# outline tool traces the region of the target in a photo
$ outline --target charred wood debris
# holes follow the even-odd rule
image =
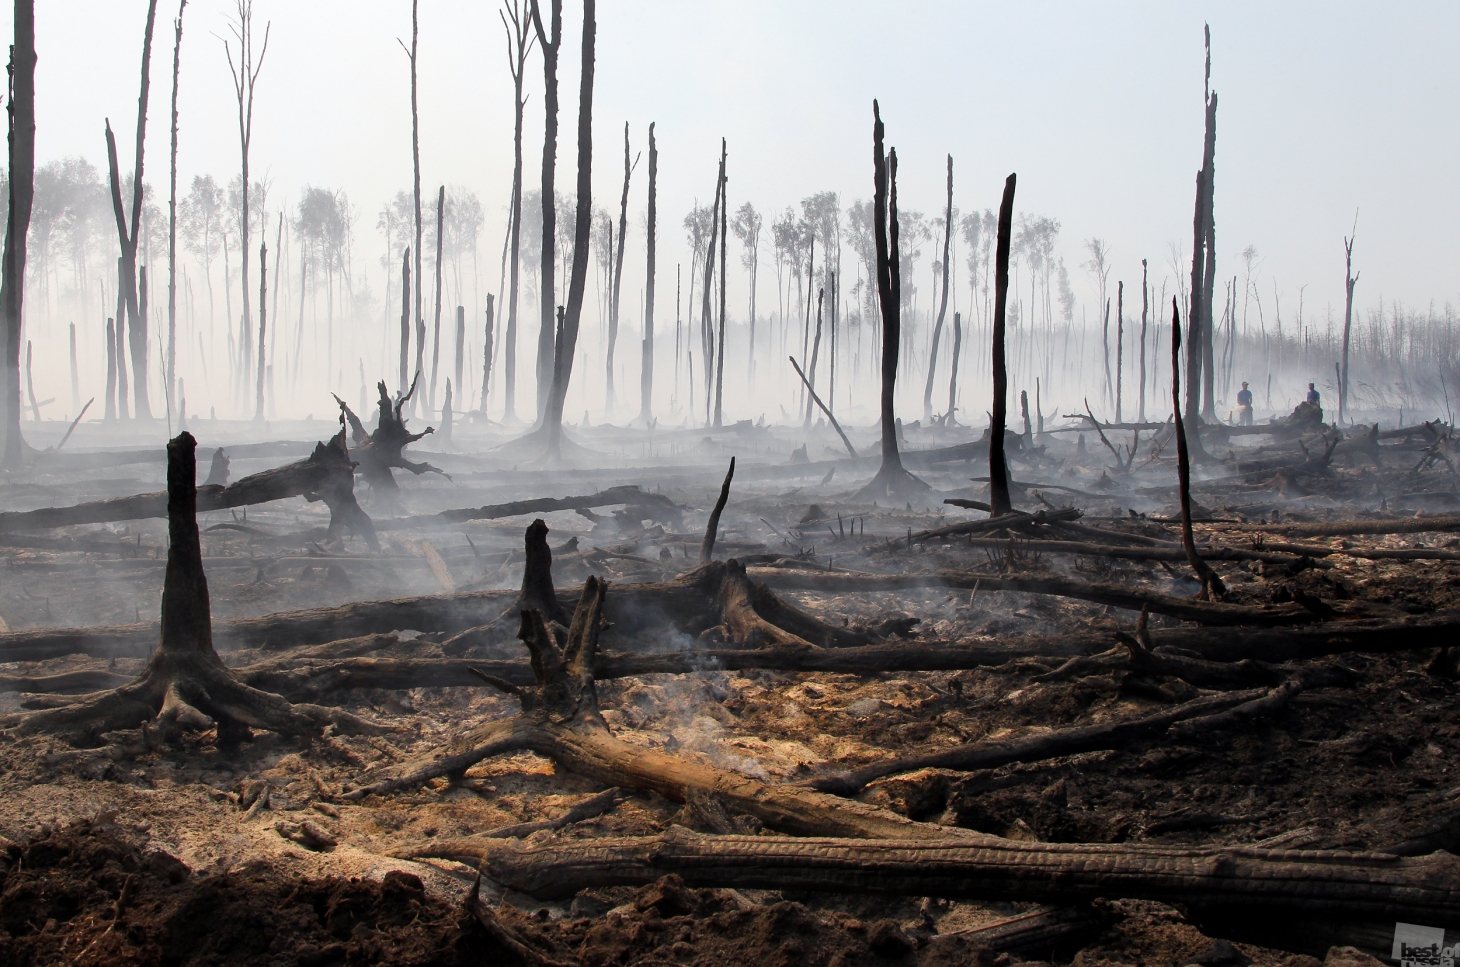
[[[163,453],[40,455],[26,481],[11,484],[0,524],[6,560],[0,676],[8,783],[149,784],[158,764],[211,758],[212,796],[242,822],[271,820],[279,840],[324,855],[347,846],[404,864],[435,864],[470,886],[468,920],[525,963],[574,962],[565,937],[483,896],[563,918],[674,889],[687,909],[732,897],[748,910],[791,898],[844,926],[857,910],[884,909],[879,942],[916,959],[951,943],[1027,958],[1069,955],[1160,909],[1210,938],[1320,956],[1337,944],[1379,952],[1385,923],[1460,920],[1460,788],[1447,769],[1457,742],[1455,682],[1460,674],[1460,532],[1450,428],[1437,423],[1337,430],[1302,412],[1266,427],[1201,426],[1205,452],[1182,501],[1173,425],[1103,425],[1088,411],[1038,437],[1006,434],[1011,511],[990,513],[987,440],[936,445],[949,430],[906,428],[902,461],[936,489],[892,507],[832,486],[875,471],[871,458],[784,462],[772,429],[730,426],[713,441],[741,467],[672,466],[654,488],[625,482],[634,470],[503,474],[468,454],[433,454],[453,475],[401,454],[419,441],[382,383],[374,432],[341,402],[341,432],[316,446],[269,444],[200,451],[185,432],[167,446],[165,491],[113,496],[133,480],[97,480],[101,467],[147,470]],[[563,492],[573,480],[608,482],[593,492],[458,506],[462,493]],[[295,748],[295,773],[255,775],[263,747]],[[489,805],[513,776],[511,823],[473,817],[470,803]],[[383,837],[361,832],[382,811],[412,817]],[[272,462],[295,452],[305,457],[228,480],[231,463]],[[135,604],[161,591],[161,624]],[[1181,540],[1184,501],[1200,571]],[[421,481],[402,491],[392,467]]]

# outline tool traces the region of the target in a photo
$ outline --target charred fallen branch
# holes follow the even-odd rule
[[[406,517],[378,522],[377,529],[388,530],[450,525],[475,520],[488,520],[565,510],[591,509],[606,506],[619,505],[638,510],[645,519],[651,518],[676,528],[682,525],[682,509],[663,495],[643,491],[636,484],[615,487],[590,495],[558,498],[542,497],[472,508],[452,509],[435,514]]]
[[[418,785],[437,777],[459,775],[476,763],[502,752],[532,750],[551,759],[562,768],[609,786],[649,790],[681,803],[693,792],[707,793],[729,809],[755,817],[772,828],[811,836],[837,830],[840,836],[882,838],[985,839],[978,834],[915,822],[894,812],[800,788],[774,784],[624,742],[611,735],[599,711],[593,667],[598,644],[606,585],[591,576],[585,585],[566,639],[561,645],[538,611],[523,612],[520,636],[531,655],[535,684],[524,688],[483,673],[482,680],[520,699],[522,713],[504,721],[491,722],[457,738],[443,751],[427,759],[405,763],[389,775],[343,793],[345,800],[356,800]],[[432,842],[394,852],[399,857],[481,858],[480,845],[493,839]]]
[[[1231,905],[1287,911],[1291,915],[1334,913],[1371,920],[1448,923],[1460,916],[1460,860],[1443,853],[1421,858],[1404,858],[1378,853],[1264,850],[1247,847],[1186,848],[1095,844],[966,843],[955,840],[910,842],[752,836],[705,836],[677,827],[657,836],[523,844],[501,841],[482,845],[484,869],[494,880],[541,899],[563,898],[590,887],[647,883],[673,872],[692,885],[983,899],[1066,902],[1099,897],[1152,899],[1198,907]]]
[[[195,439],[185,431],[168,444],[168,502],[169,538],[168,566],[162,598],[160,644],[141,676],[120,688],[88,695],[69,705],[0,719],[19,733],[53,732],[98,734],[141,726],[140,743],[144,748],[157,740],[168,741],[184,730],[217,729],[218,743],[228,745],[250,738],[250,727],[292,734],[314,734],[331,725],[345,731],[380,733],[389,730],[342,711],[311,705],[293,705],[281,697],[243,685],[223,664],[212,645],[209,595],[202,563],[196,516]]]
[[[356,502],[353,489],[353,468],[342,430],[328,444],[319,442],[308,459],[251,475],[227,487],[207,486],[197,488],[196,510],[202,512],[254,505],[297,496],[324,501],[331,511],[330,536],[335,537],[347,529],[365,538],[373,548],[378,548],[372,522]],[[165,491],[85,503],[68,507],[46,508],[29,511],[0,513],[0,533],[168,516],[169,497]]]

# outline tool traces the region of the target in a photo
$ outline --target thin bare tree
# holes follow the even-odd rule
[[[514,168],[509,230],[510,268],[506,327],[503,336],[504,393],[505,397],[503,422],[515,421],[517,325],[520,267],[520,243],[522,212],[523,157],[522,148],[524,116],[526,97],[523,92],[525,61],[536,37],[529,32],[528,20],[522,13],[519,0],[512,0],[500,13],[507,35],[509,69],[513,78],[515,115],[514,134]],[[485,413],[487,403],[484,397],[481,407]]]
[[[562,39],[562,0],[550,0],[550,28],[544,28],[538,0],[531,0],[531,14],[539,48],[543,52],[545,125],[542,155],[540,204],[542,219],[539,289],[540,327],[536,358],[537,396],[537,421],[542,427],[546,418],[556,370],[555,268],[556,210],[555,183],[555,162],[558,132],[558,96],[557,65]]]
[[[230,30],[239,45],[237,64],[230,43],[224,39],[225,53],[233,80],[237,99],[241,157],[241,204],[239,225],[243,319],[247,328],[251,315],[249,280],[250,179],[249,168],[252,127],[252,113],[257,79],[266,55],[271,23],[266,23],[265,36],[256,61],[254,56],[252,0],[236,0],[237,21],[230,22]],[[258,404],[255,419],[262,420],[262,372],[259,377]],[[139,161],[137,179],[141,179],[139,147]],[[141,383],[142,379],[139,375],[136,382]]]
[[[11,469],[23,469],[26,445],[21,434],[20,348],[28,231],[34,193],[35,115],[35,66],[36,60],[33,0],[14,0],[14,38],[9,66],[8,129],[8,168],[9,182],[7,229],[0,275],[0,311],[4,317],[5,336],[4,413],[5,426],[4,465]]]
[[[134,402],[134,415],[139,419],[151,419],[147,388],[148,369],[146,360],[148,347],[146,313],[140,310],[136,277],[138,243],[140,235],[143,200],[143,166],[147,105],[150,86],[150,54],[156,11],[156,0],[151,0],[145,29],[136,138],[130,230],[123,204],[115,140],[107,120],[106,133],[113,204],[121,250],[121,288],[125,301],[128,320],[128,340],[132,358]]]
[[[627,225],[627,205],[631,176],[638,163],[637,155],[630,163],[629,125],[626,121],[624,129],[624,175],[617,243],[610,297],[609,326],[606,354],[606,408],[610,413],[615,407],[614,359],[619,320],[621,284]]]
[[[656,237],[657,146],[655,140],[655,124],[651,122],[648,133],[649,143],[648,193],[646,237],[647,255],[644,334],[642,345],[640,392],[641,398],[640,419],[647,425],[652,421],[652,399],[654,354],[654,317]]]
[[[998,221],[995,270],[995,303],[993,313],[992,354],[993,395],[990,434],[990,496],[991,516],[997,517],[1012,512],[1007,464],[1004,448],[1008,390],[1005,351],[1005,335],[1009,278],[1008,271],[1010,255],[1014,196],[1016,188],[1016,174],[1011,173],[1006,180]]]
[[[877,473],[857,494],[858,499],[896,499],[925,491],[928,485],[903,468],[898,447],[894,400],[901,336],[901,288],[896,181],[896,149],[884,150],[884,132],[878,102],[873,100],[874,181],[873,222],[878,295],[882,321],[881,386],[880,410],[881,420],[881,464]]]
[[[182,36],[182,18],[187,0],[180,0],[178,17],[174,19],[175,37],[172,84],[169,217],[168,282],[168,323],[165,391],[169,409],[173,409],[176,397],[176,282],[177,212],[178,88],[180,65],[180,48]]]
[[[421,302],[421,254],[423,230],[422,223],[417,62],[419,24],[418,17],[418,0],[412,0],[412,42],[409,49],[398,39],[409,59],[411,86],[413,180],[415,251],[414,276],[416,280],[414,315],[416,322],[416,353],[415,378],[419,377],[424,364],[425,328]],[[400,386],[405,387],[408,380],[408,326],[403,340],[400,373]]]
[[[953,222],[953,160],[950,153],[947,157],[947,193],[945,220],[945,235],[942,252],[942,280],[940,304],[932,337],[923,405],[923,419],[925,423],[932,421],[932,397],[939,344],[947,309],[952,262],[949,256]]]
[[[1342,363],[1338,391],[1339,408],[1338,417],[1340,424],[1345,416],[1348,402],[1350,345],[1353,309],[1353,295],[1359,276],[1352,271],[1352,253],[1356,234],[1357,214],[1356,210],[1353,233],[1344,239],[1346,262],[1346,288],[1345,311],[1342,350]]]

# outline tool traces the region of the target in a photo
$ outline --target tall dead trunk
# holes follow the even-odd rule
[[[172,82],[169,216],[168,271],[168,321],[166,374],[164,391],[171,410],[176,399],[176,252],[177,196],[178,94],[180,63],[180,49],[182,34],[182,17],[187,0],[180,0],[178,17],[174,20],[175,42]]]
[[[118,279],[114,352],[117,363],[117,393],[116,406],[118,418],[124,420],[129,418],[127,366],[126,365],[126,288],[124,269],[124,259],[120,256],[117,261]]]
[[[722,161],[718,171],[714,201],[711,211],[712,217],[712,229],[707,249],[702,290],[702,310],[700,332],[704,373],[706,424],[710,423],[711,407],[710,381],[713,373],[712,367],[714,352],[714,344],[710,334],[712,330],[712,307],[713,291],[712,286],[716,246],[718,241],[719,211],[722,200],[725,142],[722,138]]]
[[[438,191],[437,218],[437,240],[435,270],[435,292],[431,373],[428,388],[426,406],[428,413],[435,409],[435,395],[439,370],[441,311],[442,307],[442,271],[445,188],[443,184]]]
[[[76,329],[75,322],[70,322],[69,327],[69,353],[72,411],[80,411],[79,388],[79,380]]]
[[[267,252],[266,241],[261,240],[259,262],[260,285],[259,292],[259,322],[255,401],[254,421],[263,421],[265,416],[265,384],[267,371],[266,362],[267,310]]]
[[[539,46],[543,52],[545,127],[541,166],[541,192],[542,238],[539,283],[540,327],[537,351],[537,418],[540,425],[545,425],[555,376],[556,339],[555,300],[555,163],[558,129],[558,98],[557,65],[562,38],[562,0],[550,0],[550,38],[543,25],[538,0],[531,0],[532,18]]]
[[[411,379],[418,378],[423,367],[424,337],[424,322],[421,306],[422,259],[421,254],[423,236],[419,131],[417,61],[418,41],[418,0],[412,0],[412,43],[408,52],[410,67],[411,92],[414,224],[415,234],[415,255],[414,276],[417,282],[414,304],[414,314],[417,340],[415,370],[414,374],[401,373],[400,386],[404,387]]]
[[[561,430],[563,411],[573,365],[586,284],[591,228],[592,105],[596,32],[595,0],[584,0],[581,54],[577,164],[577,201],[573,255],[568,297],[562,329],[554,356],[554,370],[546,426],[548,433],[546,458],[554,462],[561,457]],[[555,21],[560,17],[560,0],[553,0]]]
[[[1007,464],[1005,456],[1005,428],[1007,420],[1007,380],[1005,342],[1013,204],[1016,186],[1016,173],[1007,178],[1001,203],[997,231],[995,277],[995,299],[992,342],[993,395],[990,434],[990,494],[991,516],[998,517],[1012,512]]]
[[[726,306],[728,235],[728,183],[726,175],[726,161],[725,140],[722,138],[722,147],[719,221],[720,249],[718,334],[716,352],[714,427],[723,426],[723,393],[726,328]]]
[[[4,467],[17,470],[24,467],[26,445],[21,433],[20,347],[28,230],[34,192],[35,116],[35,65],[34,0],[14,0],[14,42],[11,49],[8,148],[9,201],[6,236],[0,273],[0,311],[3,315],[5,332],[4,391]]]
[[[257,77],[266,54],[269,32],[267,25],[262,49],[256,63],[253,56],[252,37],[252,0],[237,0],[238,22],[231,26],[240,46],[238,65],[233,64],[231,48],[225,46],[237,98],[241,156],[241,206],[239,226],[243,323],[240,334],[246,336],[252,318],[249,287],[249,255],[250,199],[249,157],[252,128],[252,110]],[[240,344],[240,371],[247,377],[247,347]],[[141,155],[139,147],[136,179],[141,186]]]
[[[462,407],[464,408],[469,405],[469,393],[464,388],[463,378],[464,366],[465,334],[465,311],[464,306],[458,305],[456,309],[456,325],[454,345],[455,349],[454,366],[455,384],[463,395]]]
[[[488,413],[489,391],[489,382],[492,365],[494,321],[494,294],[488,293],[487,300],[482,385],[480,401],[480,410],[484,416]]]
[[[627,228],[627,204],[632,170],[635,165],[630,164],[629,126],[626,121],[624,129],[624,178],[621,199],[621,210],[618,229],[617,247],[612,280],[608,338],[606,354],[606,408],[610,413],[615,407],[614,359],[619,319],[622,270]]]
[[[1122,422],[1123,381],[1123,334],[1124,326],[1123,303],[1123,281],[1118,281],[1117,306],[1116,374],[1115,389],[1115,422],[1118,424]]]
[[[115,395],[117,375],[117,362],[114,319],[108,317],[105,331],[107,346],[107,371],[104,421],[110,422],[116,419]]]
[[[948,408],[944,421],[946,426],[953,426],[957,424],[955,416],[958,368],[960,359],[962,338],[961,313],[955,311],[953,325],[953,345],[949,386]]]
[[[402,310],[400,326],[400,353],[399,374],[401,378],[400,387],[408,384],[407,373],[410,332],[411,282],[411,250],[407,247],[402,260]]]
[[[1342,361],[1338,391],[1338,419],[1341,423],[1346,415],[1349,380],[1350,345],[1353,303],[1353,294],[1359,276],[1352,271],[1352,251],[1356,234],[1356,218],[1354,235],[1344,238],[1344,244],[1346,260],[1346,292],[1342,352]]]
[[[1204,171],[1198,171],[1196,181],[1197,185],[1194,222],[1194,249],[1192,259],[1190,304],[1188,316],[1188,332],[1186,362],[1187,388],[1184,414],[1187,434],[1193,455],[1199,459],[1204,454],[1199,437],[1200,414],[1199,399],[1202,356],[1201,320],[1203,316],[1201,305],[1204,292],[1205,203],[1206,180]]]
[[[1202,393],[1202,419],[1215,421],[1215,392],[1214,320],[1213,313],[1215,276],[1214,177],[1214,161],[1216,129],[1217,94],[1210,90],[1211,58],[1210,28],[1208,24],[1205,28],[1206,61],[1205,70],[1206,81],[1205,130],[1203,165],[1205,177],[1204,203],[1205,241],[1205,258],[1201,323]]]
[[[642,342],[641,376],[640,383],[641,406],[639,417],[647,426],[652,418],[652,406],[654,335],[655,255],[656,231],[657,149],[654,134],[654,123],[649,126],[649,152],[647,220],[647,239],[644,336]]]
[[[815,391],[815,379],[822,336],[823,308],[825,289],[820,287],[817,294],[817,303],[815,331],[810,358],[809,369],[809,378],[806,383],[807,398],[803,429],[809,429],[818,400]]]
[[[882,323],[881,396],[880,401],[882,462],[877,474],[856,495],[861,499],[891,499],[923,491],[928,486],[903,468],[898,447],[894,399],[901,338],[900,311],[901,294],[896,185],[896,148],[884,152],[884,130],[878,103],[874,98],[874,236],[877,264],[877,281]]]
[[[1182,545],[1190,564],[1200,578],[1202,586],[1201,600],[1220,600],[1225,594],[1225,588],[1220,578],[1196,550],[1192,526],[1192,515],[1190,493],[1190,463],[1188,442],[1185,423],[1181,411],[1180,376],[1180,350],[1182,338],[1178,305],[1173,297],[1172,348],[1173,373],[1172,380],[1173,414],[1178,460],[1178,483],[1182,525]],[[1187,347],[1189,356],[1195,351],[1194,347]]]
[[[942,259],[943,264],[941,293],[939,310],[933,331],[923,403],[923,419],[926,424],[932,421],[932,406],[931,401],[936,370],[936,364],[941,334],[945,319],[948,301],[951,262],[949,256],[953,218],[952,206],[953,192],[953,160],[950,153],[947,157],[947,198],[945,214],[945,234]]]
[[[1139,384],[1138,399],[1138,422],[1144,423],[1146,419],[1145,408],[1146,382],[1146,355],[1148,312],[1149,308],[1148,299],[1147,266],[1147,260],[1143,258],[1142,263],[1143,270],[1142,283],[1142,316],[1140,338]]]
[[[520,12],[517,0],[513,0],[512,6],[505,8],[501,15],[508,34],[509,68],[513,77],[515,114],[514,133],[514,168],[510,218],[510,275],[506,329],[504,335],[504,423],[515,420],[517,321],[520,271],[520,241],[523,169],[522,145],[525,101],[523,93],[525,62],[532,40],[527,21]],[[485,390],[482,401],[482,411],[487,412]],[[490,346],[486,352],[490,358]]]

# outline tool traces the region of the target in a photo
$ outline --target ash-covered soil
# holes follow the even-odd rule
[[[462,863],[390,859],[390,849],[556,817],[603,789],[530,752],[500,756],[413,790],[343,802],[341,789],[437,749],[472,727],[516,713],[517,700],[486,687],[345,690],[330,702],[399,730],[383,737],[332,735],[303,741],[260,732],[237,749],[220,749],[209,731],[134,757],[111,758],[99,740],[0,736],[0,962],[19,964],[982,964],[1020,963],[1317,967],[1310,955],[1230,943],[1202,934],[1177,906],[1121,899],[1095,903],[1087,930],[1055,946],[995,950],[974,931],[1036,909],[1029,904],[688,888],[674,876],[646,888],[605,887],[546,904],[482,880],[478,910],[467,902],[477,873]],[[1375,850],[1423,837],[1434,849],[1460,849],[1460,694],[1452,664],[1429,648],[1370,654],[1339,651],[1316,662],[1351,669],[1352,685],[1306,689],[1277,713],[1232,727],[975,772],[927,769],[874,781],[859,797],[916,819],[1038,843],[1256,844],[1291,849]],[[742,670],[604,680],[596,687],[605,722],[625,742],[790,784],[879,760],[971,742],[1138,717],[1209,692],[1178,678],[1115,670],[1060,679],[1057,656],[955,671],[846,674]],[[513,588],[521,581],[521,533],[530,516],[429,531],[382,531],[382,553],[322,541],[323,510],[300,499],[201,520],[215,619],[446,590],[433,553],[456,589]],[[983,515],[946,507],[860,505],[819,466],[737,476],[715,556],[807,568],[892,573],[950,570],[1058,575],[1191,597],[1200,589],[1186,565],[940,542],[912,543],[906,533]],[[165,521],[48,530],[39,546],[7,546],[0,614],[12,630],[155,620],[165,557]],[[1009,636],[1134,633],[1138,614],[1086,601],[1014,591],[925,589],[849,593],[777,592],[827,623],[881,629],[891,640],[997,642]],[[570,475],[551,487],[559,495],[634,481],[685,508],[683,529],[564,511],[547,514],[559,588],[598,574],[616,583],[667,579],[691,568],[720,473],[675,468],[648,479],[632,470]],[[1369,603],[1399,617],[1460,608],[1460,561],[1367,560],[1339,553],[1299,565],[1217,561],[1231,602],[1258,605],[1304,600]],[[1139,494],[1137,484],[1171,482],[1160,461],[1108,498],[1089,496],[1109,476],[1098,455],[1052,444],[1045,475],[1086,496],[1043,491],[1053,504],[1082,506],[1084,524],[1171,538],[1169,498]],[[1223,500],[1207,494],[1197,540],[1250,549],[1261,541],[1223,528],[1222,521],[1391,519],[1365,470],[1333,468],[1328,497]],[[715,818],[652,793],[628,791],[612,810],[539,838],[650,835],[676,824],[712,833]],[[458,479],[407,481],[411,513],[525,497],[519,482],[430,455]],[[0,675],[34,677],[87,670],[136,675],[146,658],[72,656],[0,665]],[[1453,548],[1449,532],[1293,539],[1337,549]],[[25,507],[154,489],[156,476],[55,484]],[[371,657],[443,658],[442,636],[399,629]],[[980,497],[976,463],[924,472],[942,496]],[[290,642],[223,652],[230,667],[290,654]],[[662,651],[694,649],[693,636],[665,633],[653,643]],[[36,697],[2,692],[0,712],[19,711]],[[1152,615],[1155,638],[1182,622]],[[395,511],[364,497],[365,509],[383,520]],[[1337,952],[1329,960],[1358,966],[1363,955]]]

